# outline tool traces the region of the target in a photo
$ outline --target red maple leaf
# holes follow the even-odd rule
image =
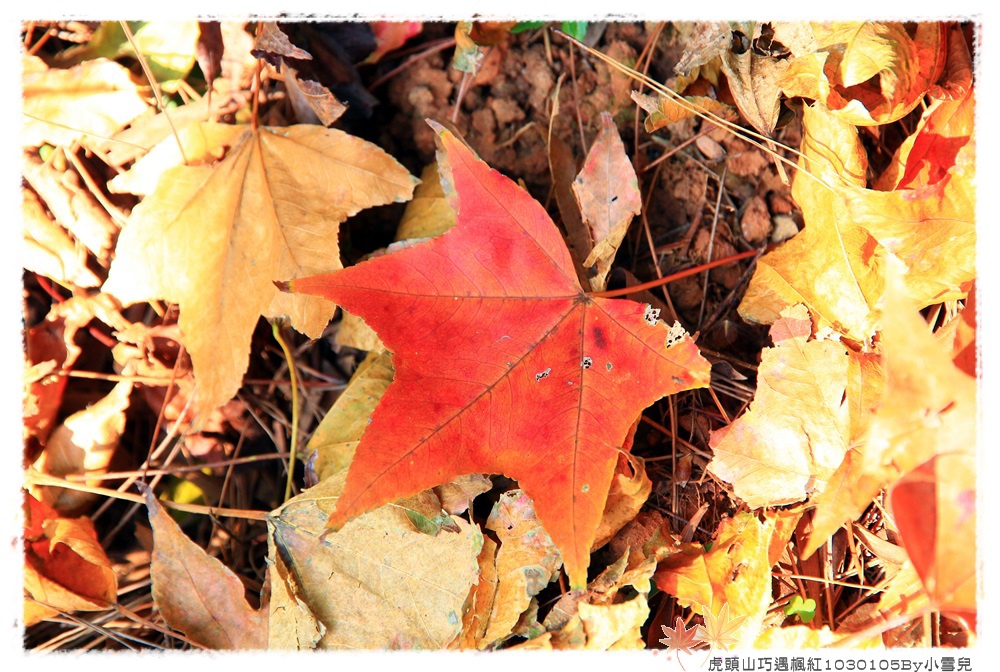
[[[660,639],[659,642],[665,645],[668,653],[672,651],[684,652],[689,654],[693,654],[692,647],[696,646],[701,642],[697,636],[698,628],[694,627],[687,629],[684,624],[682,619],[679,615],[676,619],[675,628],[669,628],[664,625],[660,625],[665,637]]]
[[[667,394],[708,385],[710,368],[688,335],[672,336],[646,305],[630,301],[589,297],[580,287],[565,242],[544,209],[523,189],[485,164],[449,132],[437,127],[454,188],[450,202],[458,211],[457,225],[442,236],[334,273],[292,280],[287,289],[326,297],[366,320],[393,354],[395,377],[362,436],[329,526],[337,528],[360,513],[469,473],[501,473],[513,478],[532,497],[539,520],[559,548],[573,588],[585,588],[590,553],[620,451],[630,426],[642,410]]]

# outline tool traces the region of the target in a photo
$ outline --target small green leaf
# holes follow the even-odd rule
[[[788,616],[797,615],[803,624],[808,624],[815,617],[816,601],[810,598],[804,599],[796,594],[784,608],[784,613]]]
[[[584,40],[588,25],[588,21],[564,21],[561,25],[561,30],[580,42]]]
[[[544,21],[524,21],[519,23],[509,30],[510,34],[515,34],[542,27],[547,23]]]
[[[453,532],[457,532],[461,530],[452,519],[450,515],[443,511],[432,518],[430,518],[412,509],[404,509],[406,514],[409,519],[420,532],[431,536],[435,536],[443,529]]]

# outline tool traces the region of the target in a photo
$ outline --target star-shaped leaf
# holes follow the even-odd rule
[[[295,297],[276,291],[272,281],[340,268],[337,238],[339,224],[362,209],[410,198],[416,181],[402,166],[376,146],[340,131],[312,125],[299,125],[283,128],[232,126],[205,123],[188,130],[193,141],[185,150],[198,149],[199,158],[209,159],[229,148],[223,160],[213,165],[180,165],[164,171],[153,192],[134,209],[118,241],[115,258],[103,289],[126,304],[157,298],[180,303],[180,324],[198,383],[197,410],[203,415],[229,400],[239,388],[249,360],[251,335],[261,315],[269,317],[289,316],[293,326],[312,337],[317,337],[333,315],[334,305],[312,297]]]
[[[717,647],[726,650],[739,643],[736,634],[746,617],[742,616],[734,618],[729,618],[729,604],[723,604],[717,616],[707,609],[703,615],[705,624],[697,628],[699,639],[709,644],[713,649]]]
[[[631,424],[642,410],[665,395],[709,384],[709,367],[688,335],[673,336],[648,306],[629,301],[589,297],[580,287],[564,240],[542,207],[511,180],[492,170],[452,135],[439,126],[448,194],[458,213],[457,225],[442,236],[337,272],[289,281],[290,290],[326,297],[364,318],[393,354],[395,376],[358,445],[345,488],[329,523],[334,527],[367,510],[468,473],[501,473],[514,478],[534,501],[538,517],[561,553],[573,588],[585,588],[591,547],[602,514],[618,456]]]
[[[686,628],[681,617],[677,616],[675,628],[669,628],[664,625],[660,625],[665,637],[660,639],[659,642],[666,645],[668,653],[672,651],[683,652],[693,654],[693,647],[697,645],[700,641],[697,635],[698,631],[698,627]]]

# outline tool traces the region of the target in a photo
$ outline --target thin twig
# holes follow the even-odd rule
[[[138,47],[131,29],[128,25],[127,21],[121,20],[120,24],[130,45],[131,46],[156,99],[158,109],[164,114],[166,118],[177,143],[184,164],[188,164],[184,149],[180,139],[179,134],[163,101],[158,83],[154,77],[144,56]]]
[[[30,485],[39,485],[95,494],[111,498],[129,501],[139,504],[145,504],[145,500],[141,495],[76,483],[29,468],[25,474],[25,484]],[[183,512],[214,516],[232,517],[263,521],[267,520],[269,512],[265,511],[225,508],[173,502],[168,500],[159,501],[164,507]]]

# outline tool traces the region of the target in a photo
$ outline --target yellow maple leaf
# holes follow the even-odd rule
[[[292,326],[315,339],[333,316],[335,305],[320,298],[279,292],[272,282],[340,269],[338,225],[361,209],[410,198],[417,180],[380,148],[342,132],[309,125],[282,128],[233,127],[230,133],[213,134],[216,149],[231,147],[224,159],[215,165],[178,166],[165,171],[155,191],[135,208],[119,239],[116,256],[104,289],[126,304],[158,298],[180,304],[179,323],[193,363],[197,383],[196,410],[203,414],[230,399],[239,387],[248,362],[251,334],[259,317],[289,316]]]

